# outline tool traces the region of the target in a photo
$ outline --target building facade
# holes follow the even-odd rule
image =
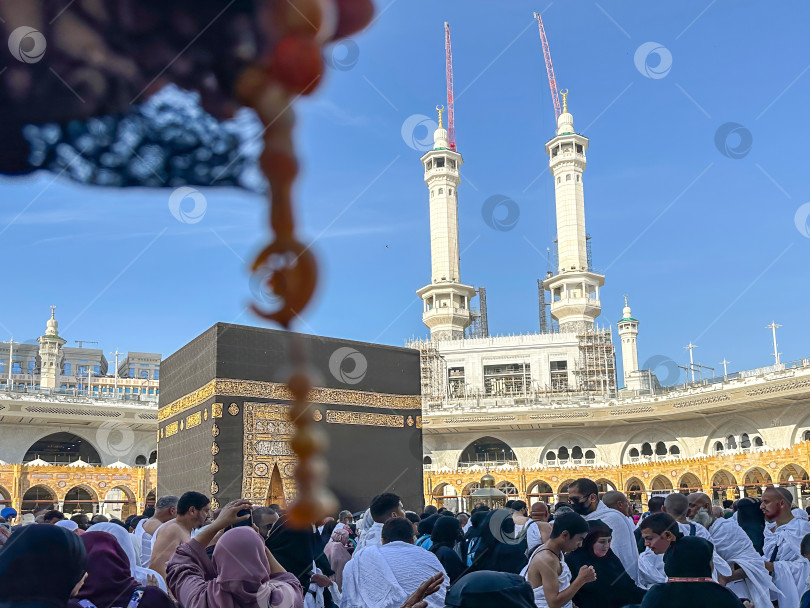
[[[699,366],[690,365],[692,383],[662,388],[653,371],[638,369],[639,320],[634,318],[626,297],[616,328],[621,351],[622,373],[618,378],[612,326],[599,323],[604,276],[593,271],[585,222],[583,177],[589,140],[576,132],[565,94],[555,135],[545,146],[554,183],[557,229],[555,267],[539,285],[541,311],[548,300],[552,325],[540,333],[509,336],[470,335],[470,300],[457,294],[434,298],[435,293],[450,294],[459,284],[457,202],[461,157],[446,150],[446,131],[440,126],[434,135],[435,147],[422,157],[430,195],[432,283],[417,292],[424,300],[423,320],[431,332],[430,338],[409,343],[421,351],[423,411],[424,485],[426,503],[466,511],[483,475],[493,475],[500,490],[529,502],[566,500],[568,483],[581,476],[596,479],[602,491],[621,489],[640,507],[655,493],[706,491],[717,501],[759,494],[770,484],[786,485],[802,507],[810,496],[810,358],[703,380],[694,378]],[[434,176],[437,159],[442,159],[440,174],[449,173],[453,179]],[[454,269],[437,279],[436,267]]]
[[[0,345],[0,458],[0,504],[27,511],[43,508],[58,508],[66,512],[104,513],[118,517],[141,511],[156,498],[157,420],[157,400],[159,385],[154,373],[154,360],[159,365],[160,355],[130,352],[125,361],[149,363],[149,376],[126,378],[108,374],[108,364],[102,350],[66,347],[66,340],[59,335],[53,308],[44,334],[37,340],[38,344],[9,342]]]

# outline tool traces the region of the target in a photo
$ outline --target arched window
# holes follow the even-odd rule
[[[806,430],[803,434],[803,441],[810,441],[810,430]]]
[[[575,446],[572,450],[572,451],[571,455],[573,459],[582,459],[583,457],[583,451],[581,447],[579,446]]]
[[[735,438],[733,435],[729,435],[726,440],[726,448],[731,450],[732,449],[737,449],[737,443]]]
[[[466,448],[462,453],[459,461],[459,465],[464,466],[469,466],[479,463],[495,463],[514,462],[518,460],[511,447],[499,440],[492,437],[484,437],[475,441]]]
[[[567,174],[566,177],[566,181],[571,181],[571,174]]]
[[[639,457],[639,453],[638,449],[634,448],[632,448],[629,453],[630,457],[633,458],[637,458]]]
[[[559,448],[558,452],[559,460],[562,461],[567,461],[569,458],[569,451],[567,447],[563,446]]]
[[[135,464],[137,466],[144,466],[147,464],[147,460],[145,456],[143,455],[139,455],[136,457]]]
[[[757,447],[761,447],[764,445],[763,442],[762,438],[758,436],[757,436],[755,437],[754,438],[754,446]]]
[[[651,456],[653,453],[651,445],[649,443],[645,442],[642,446],[641,451],[641,455],[646,456]]]
[[[587,450],[585,453],[585,458],[589,460],[595,460],[595,455],[594,451],[590,450]]]
[[[751,446],[751,442],[747,433],[743,433],[740,437],[740,447],[744,449],[752,447]]]
[[[556,459],[556,455],[554,451],[548,451],[545,457],[547,461],[555,461]]]
[[[656,455],[662,456],[667,454],[667,450],[666,446],[663,442],[659,441],[656,445],[655,451]]]
[[[152,464],[156,462],[157,458],[157,451],[155,450],[150,453],[149,460],[149,464]]]
[[[439,188],[438,191],[438,195],[442,195],[444,193],[444,189],[443,188]]]
[[[714,446],[714,451],[719,453],[724,451],[724,447],[722,443],[723,442],[717,441]]]
[[[448,189],[448,194],[451,195],[453,195],[453,189],[451,188]]]
[[[73,434],[65,432],[59,432],[47,436],[32,444],[23,458],[23,462],[29,462],[39,458],[53,464],[60,465],[66,465],[81,459],[91,465],[101,465],[101,459],[95,448],[87,441]],[[111,435],[111,445],[116,445],[115,438]]]
[[[679,455],[680,453],[678,446],[674,445],[670,447],[669,452],[672,455]]]

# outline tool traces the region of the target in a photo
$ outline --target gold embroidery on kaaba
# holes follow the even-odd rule
[[[281,477],[284,499],[289,502],[295,498],[295,481],[291,476],[294,471],[296,459],[289,447],[289,443],[295,431],[295,427],[288,419],[290,406],[286,404],[244,402],[242,407],[243,421],[243,473],[242,496],[255,502],[266,503],[273,484],[271,479],[276,466]]]
[[[212,444],[211,451],[212,456],[216,456],[219,452],[219,447],[217,443],[213,442]]]
[[[212,461],[211,464],[210,471],[212,475],[216,474],[219,470],[219,467],[216,461]]]
[[[236,416],[239,412],[239,408],[237,404],[232,402],[229,406],[228,411],[231,416]]]
[[[313,412],[313,417],[314,421],[318,422],[322,420],[323,416],[320,410],[316,409]]]
[[[292,397],[285,384],[268,382],[224,379],[214,379],[198,390],[188,394],[160,409],[158,415],[158,420],[163,421],[200,404],[214,395],[292,401]],[[417,395],[402,395],[351,390],[347,389],[313,388],[308,395],[308,401],[328,405],[336,405],[359,406],[371,408],[421,410],[421,397]],[[222,403],[214,403],[212,407],[212,417],[222,417]]]
[[[159,444],[160,438],[160,433],[161,435],[159,428],[156,432],[156,442],[158,442]]]
[[[258,476],[262,477],[266,476],[268,472],[268,468],[267,464],[263,463],[257,463],[253,469],[253,473]]]
[[[212,495],[217,494],[219,490],[219,486],[215,480],[212,480],[210,488],[210,492]]]
[[[195,427],[201,424],[202,421],[201,412],[199,411],[195,413],[186,417],[186,428],[187,430]]]
[[[203,417],[206,422],[208,418],[208,411],[206,407],[203,412]]]
[[[348,424],[393,427],[404,427],[404,417],[395,415],[355,412],[340,411],[336,410],[327,410],[326,419],[328,423]]]
[[[165,436],[170,437],[178,433],[179,425],[177,421],[169,424],[165,427]]]
[[[406,421],[408,426],[413,426],[414,424],[414,420],[412,416],[408,416]]]
[[[214,423],[211,430],[212,437],[216,437],[220,434],[220,430],[217,424],[215,423]]]
[[[422,416],[417,416],[416,419],[416,428],[423,428],[422,425]]]
[[[220,504],[216,498],[212,498],[210,503],[212,510],[216,510],[219,509]]]

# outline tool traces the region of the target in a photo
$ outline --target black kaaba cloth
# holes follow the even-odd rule
[[[295,430],[288,418],[291,396],[285,384],[290,372],[287,332],[246,326],[218,323],[161,362],[158,443],[158,493],[180,495],[189,489],[211,494],[214,506],[243,496],[260,505],[289,503],[295,496],[294,470],[296,459],[288,444]],[[310,394],[311,416],[330,439],[325,456],[330,466],[328,485],[344,509],[365,509],[374,495],[384,492],[399,493],[406,508],[421,512],[424,503],[422,467],[422,432],[419,352],[415,350],[299,334],[305,346],[313,388]]]

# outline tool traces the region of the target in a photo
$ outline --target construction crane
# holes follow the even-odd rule
[[[96,341],[78,340],[74,340],[75,343],[77,343],[79,348],[83,348],[84,343],[85,344],[98,344],[98,342]]]
[[[561,115],[561,110],[556,80],[548,42],[540,13],[535,12],[534,15],[538,22],[539,31],[544,58],[546,66],[550,89],[555,112],[555,120]],[[449,40],[449,32],[448,34],[448,42]]]
[[[447,91],[447,111],[448,125],[449,145],[451,150],[456,151],[456,146],[454,124],[454,108],[453,85],[453,77],[452,54],[449,24],[445,21],[444,25],[445,29],[446,71]]]

